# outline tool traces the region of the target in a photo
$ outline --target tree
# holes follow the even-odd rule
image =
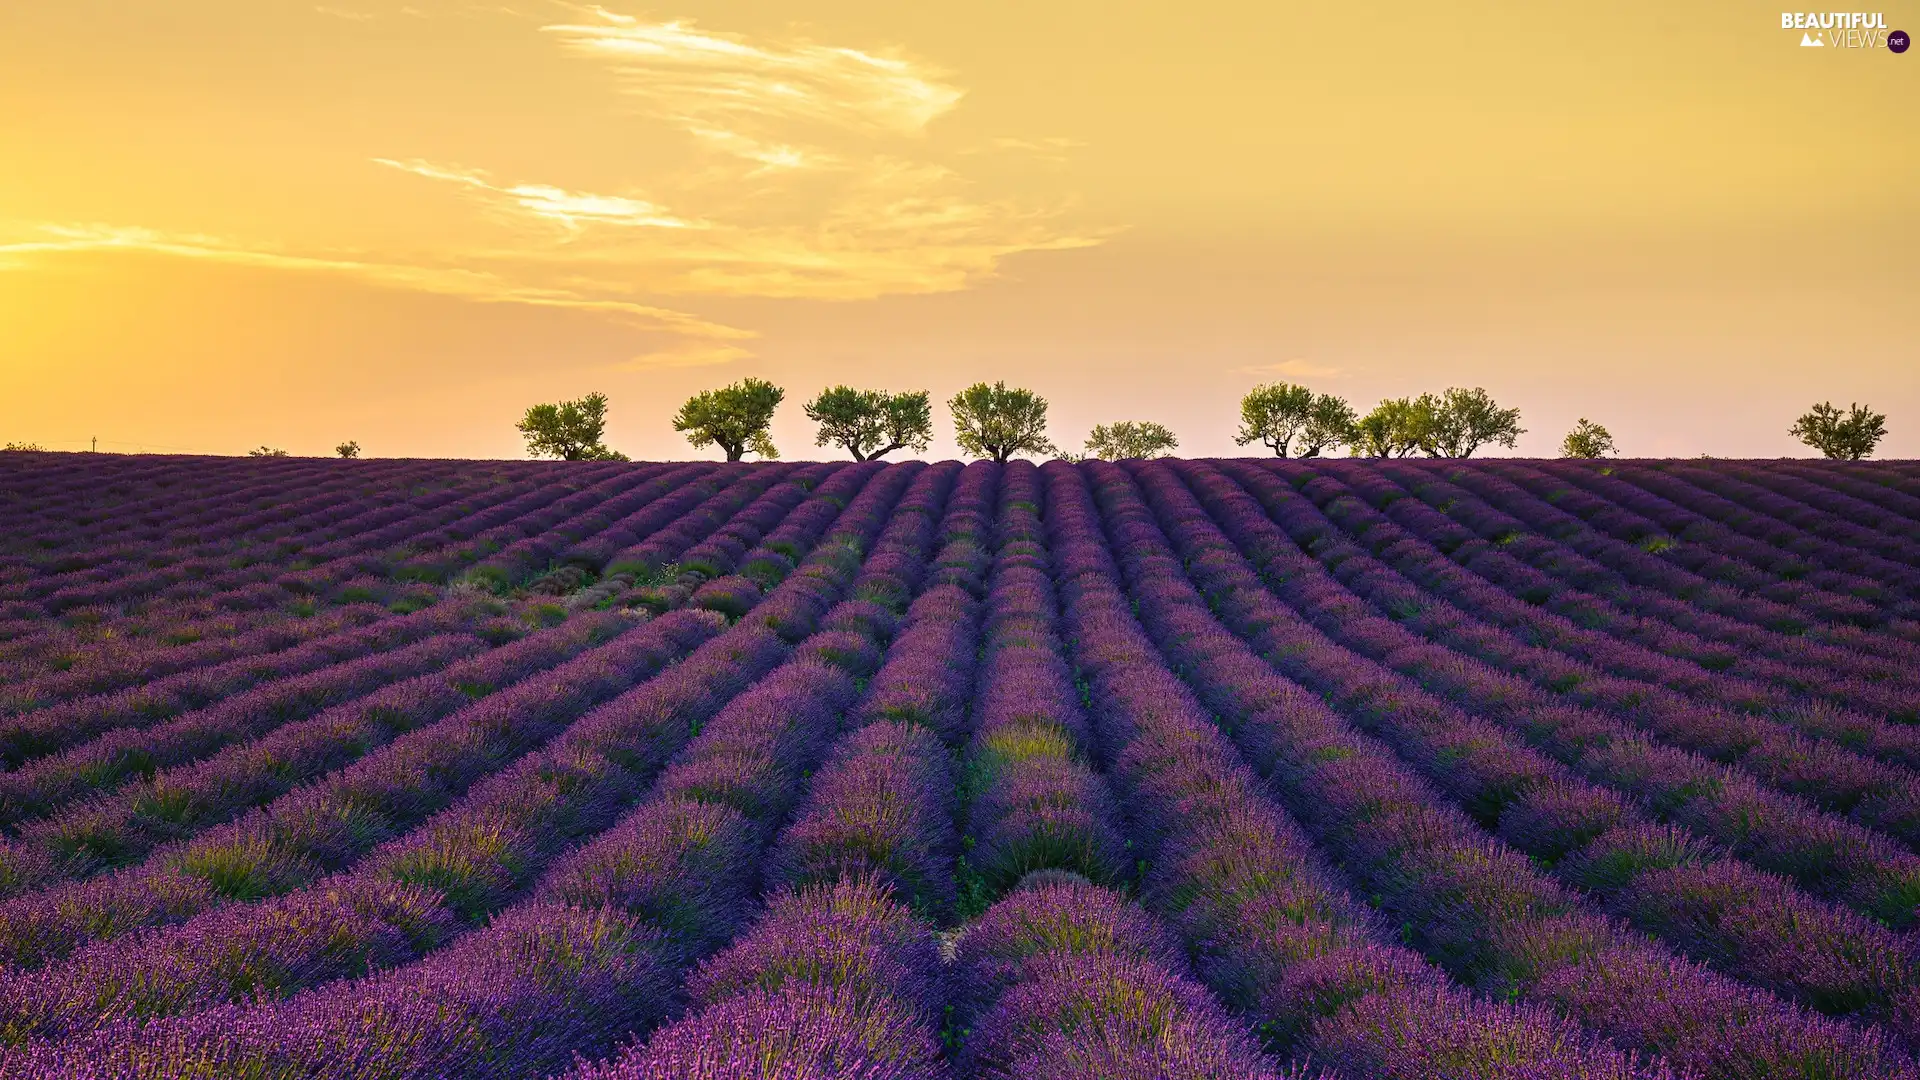
[[[361,448],[357,441],[348,440],[337,445],[335,449],[338,456],[344,459],[354,459],[360,456]]]
[[[1298,433],[1301,443],[1299,458],[1315,458],[1323,451],[1334,449],[1351,441],[1354,437],[1354,429],[1357,419],[1355,411],[1345,400],[1331,394],[1322,394],[1315,397],[1308,411],[1306,422]]]
[[[1367,414],[1356,420],[1349,441],[1349,455],[1355,457],[1365,457],[1385,458],[1393,455],[1395,448],[1395,420],[1392,409],[1405,399],[1390,399],[1383,401]]]
[[[0,452],[45,452],[44,447],[32,442],[9,442],[0,448]]]
[[[1417,399],[1384,399],[1368,414],[1355,422],[1349,441],[1352,456],[1404,457],[1428,444],[1436,419],[1438,400],[1428,393]]]
[[[609,401],[604,394],[594,392],[579,400],[531,406],[515,427],[526,439],[529,455],[536,457],[549,457],[570,461],[625,461],[627,457],[609,448],[602,443]]]
[[[1234,439],[1239,446],[1259,442],[1274,450],[1276,456],[1286,458],[1292,439],[1307,426],[1315,401],[1315,394],[1308,387],[1285,383],[1259,385],[1244,396],[1241,407],[1241,426]]]
[[[1859,460],[1872,454],[1877,444],[1886,434],[1885,415],[1872,412],[1870,408],[1854,403],[1845,414],[1827,402],[1822,402],[1796,420],[1789,432],[1807,445],[1821,452],[1825,458],[1840,460]]]
[[[784,398],[784,390],[765,380],[748,378],[720,389],[704,391],[684,403],[673,421],[674,430],[686,433],[690,444],[697,448],[717,444],[725,452],[727,461],[740,461],[746,452],[752,451],[768,461],[780,457],[770,437],[769,428],[773,415]]]
[[[966,452],[1004,462],[1016,454],[1052,455],[1058,451],[1045,435],[1047,400],[1023,388],[1008,389],[1002,381],[990,387],[983,382],[974,384],[953,397],[948,403],[954,419],[958,444]]]
[[[1432,422],[1420,447],[1432,457],[1469,458],[1479,446],[1496,443],[1512,449],[1525,429],[1519,426],[1520,409],[1500,409],[1483,388],[1449,388],[1432,408]],[[1432,400],[1430,394],[1415,402]]]
[[[1606,428],[1583,417],[1579,419],[1575,428],[1566,435],[1561,446],[1562,456],[1568,458],[1601,458],[1616,452],[1612,437]]]
[[[289,456],[288,452],[283,449],[269,447],[264,444],[248,452],[248,457],[265,458],[283,458]]]
[[[1164,425],[1147,421],[1120,421],[1110,425],[1095,425],[1084,444],[1089,457],[1111,460],[1158,457],[1176,448],[1178,444],[1177,437]]]
[[[882,391],[864,391],[841,385],[824,390],[803,408],[807,417],[821,426],[816,436],[817,446],[838,445],[848,450],[856,461],[874,460],[902,447],[922,453],[929,448],[932,430],[930,393],[921,391],[892,394]]]

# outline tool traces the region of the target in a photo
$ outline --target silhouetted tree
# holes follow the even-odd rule
[[[838,445],[848,450],[856,461],[874,460],[902,447],[922,453],[929,448],[932,431],[930,394],[926,391],[891,393],[875,390],[858,390],[841,385],[824,390],[803,408],[808,418],[820,425],[815,445]]]
[[[1164,425],[1148,421],[1120,421],[1110,425],[1095,425],[1085,442],[1088,457],[1112,460],[1159,457],[1178,447],[1177,437]]]
[[[704,391],[684,403],[673,421],[674,430],[686,433],[689,442],[697,448],[716,444],[723,450],[728,461],[740,461],[748,451],[768,460],[778,459],[779,454],[770,437],[769,429],[773,415],[784,398],[784,390],[765,380],[748,378],[720,389]]]
[[[607,447],[602,443],[608,407],[606,395],[596,392],[576,401],[531,406],[515,427],[526,439],[529,455],[572,461],[628,460],[626,456]]]
[[[1828,459],[1859,460],[1872,454],[1878,443],[1886,434],[1885,415],[1872,412],[1870,408],[1854,403],[1847,413],[1843,413],[1828,402],[1822,402],[1796,420],[1789,432],[1807,445],[1819,451]]]
[[[282,458],[290,456],[286,450],[262,445],[248,452],[248,456],[260,458]]]
[[[1574,429],[1565,436],[1561,448],[1562,456],[1568,458],[1600,458],[1616,452],[1614,442],[1608,430],[1602,425],[1581,417]]]
[[[1016,454],[1052,455],[1058,451],[1045,436],[1047,401],[1027,389],[1006,387],[1003,381],[992,386],[978,382],[956,395],[948,402],[955,423],[957,442],[966,452],[1004,462]]]
[[[360,456],[361,448],[357,441],[350,440],[338,444],[335,449],[338,456],[344,459],[354,459]]]

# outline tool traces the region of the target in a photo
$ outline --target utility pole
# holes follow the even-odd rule
[[[97,443],[98,441],[97,436],[91,438],[92,448],[90,452],[97,453]]]

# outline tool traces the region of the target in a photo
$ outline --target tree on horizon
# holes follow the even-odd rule
[[[535,457],[548,457],[571,461],[626,461],[628,457],[603,445],[603,438],[609,401],[603,393],[593,392],[578,400],[536,405],[529,408],[516,427],[526,440],[528,452]],[[342,457],[357,456],[359,446],[355,443],[336,448]],[[344,447],[353,446],[354,454],[346,454]]]
[[[803,407],[806,415],[820,426],[816,436],[816,446],[838,445],[848,450],[856,461],[876,460],[899,448],[925,453],[930,444],[932,429],[930,394],[926,391],[892,393],[876,390],[858,390],[841,384],[821,391],[814,400]]]
[[[1574,428],[1563,439],[1561,450],[1562,457],[1590,459],[1603,457],[1615,453],[1614,441],[1608,429],[1599,424],[1582,417]]]
[[[1885,415],[1875,413],[1868,407],[1853,402],[1848,412],[1843,413],[1829,402],[1821,402],[1796,420],[1788,432],[1819,452],[1827,459],[1856,461],[1871,455],[1886,432]]]
[[[989,386],[982,382],[974,384],[953,397],[948,403],[956,426],[956,441],[966,452],[1004,463],[1016,454],[1052,455],[1059,452],[1045,435],[1048,402],[1025,388],[1008,388],[1003,381]]]
[[[750,377],[725,387],[701,392],[684,403],[673,421],[674,430],[687,434],[689,443],[697,448],[718,444],[730,462],[742,460],[745,453],[752,452],[767,460],[777,460],[780,454],[771,439],[769,429],[774,413],[784,399],[784,390],[765,380]]]
[[[1152,458],[1166,455],[1178,447],[1178,440],[1171,430],[1158,423],[1150,421],[1119,421],[1109,425],[1095,425],[1084,443],[1087,457],[1109,460],[1121,460],[1131,458]]]

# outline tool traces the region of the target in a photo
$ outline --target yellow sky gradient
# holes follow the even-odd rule
[[[952,392],[978,378],[1027,384],[1051,399],[1055,442],[1076,447],[1092,423],[1131,418],[1167,422],[1189,454],[1229,453],[1238,395],[1280,377],[1345,394],[1356,404],[1452,385],[1481,385],[1524,411],[1521,453],[1548,454],[1579,415],[1603,421],[1632,455],[1802,453],[1784,429],[1812,400],[1868,401],[1891,416],[1883,455],[1920,455],[1920,53],[1802,48],[1775,8],[1740,2],[1577,4],[974,2],[968,4],[683,2],[657,6],[361,0],[22,0],[0,6],[0,438],[65,448],[236,453],[262,443],[318,454],[351,437],[371,455],[520,456],[512,422],[526,405],[602,389],[614,401],[608,442],[638,458],[697,457],[667,421],[687,393],[754,374],[790,390],[773,434],[788,457],[819,456],[799,404],[832,382]],[[1884,10],[1889,26],[1920,31],[1920,1]],[[934,452],[955,452],[942,408]]]

